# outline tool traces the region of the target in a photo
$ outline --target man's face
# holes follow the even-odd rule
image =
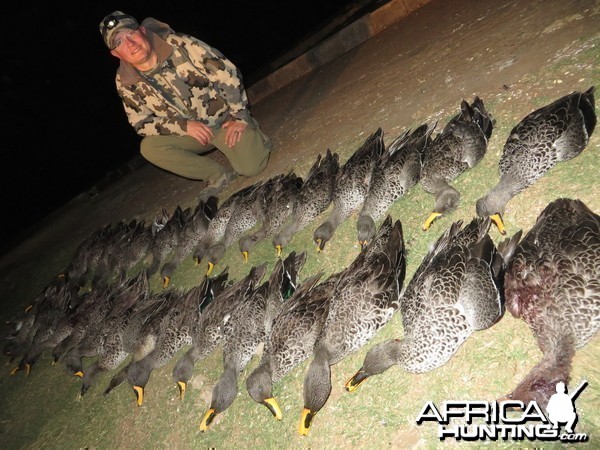
[[[145,34],[145,29],[141,27],[136,30],[124,29],[118,32],[114,40],[115,47],[110,51],[113,55],[133,65],[142,63],[148,59],[152,51],[152,48],[148,39]]]

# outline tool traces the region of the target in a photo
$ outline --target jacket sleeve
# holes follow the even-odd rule
[[[189,40],[189,45],[186,47],[191,63],[205,73],[208,79],[222,98],[227,104],[229,108],[231,116],[235,119],[247,124],[251,124],[247,95],[243,83],[242,76],[237,67],[219,51],[198,39],[190,36],[186,36]]]
[[[117,74],[116,83],[117,91],[122,100],[127,118],[130,124],[140,136],[166,135],[187,136],[187,119],[180,117],[159,117],[154,112],[146,103],[156,98],[154,93],[148,92],[144,92],[144,88],[137,85],[127,86],[121,85],[120,78]],[[157,100],[156,108],[164,108]]]

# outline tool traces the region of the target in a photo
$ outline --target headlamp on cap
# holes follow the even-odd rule
[[[100,31],[105,43],[111,50],[115,48],[114,38],[119,30],[126,29],[137,30],[139,27],[137,20],[133,17],[120,11],[116,11],[105,17],[100,24]]]

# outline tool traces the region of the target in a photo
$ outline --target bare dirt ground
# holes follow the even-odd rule
[[[406,128],[437,120],[442,123],[455,113],[461,100],[480,96],[498,121],[499,132],[493,136],[485,163],[475,175],[481,190],[464,196],[460,210],[438,224],[431,241],[454,220],[472,218],[475,200],[497,181],[497,162],[509,129],[530,111],[572,91],[600,85],[600,2],[596,0],[540,0],[526,1],[468,0],[453,1],[433,0],[401,22],[334,61],[258,103],[251,109],[276,147],[263,178],[294,169],[303,176],[318,154],[329,148],[340,153],[343,162],[371,132],[382,126],[388,143]],[[24,243],[0,259],[2,319],[7,319],[31,300],[66,264],[78,243],[94,230],[106,224],[136,218],[152,219],[160,209],[194,205],[201,185],[146,166],[108,187],[93,199],[81,197],[53,215]],[[365,419],[363,423],[349,411],[339,411],[335,405],[343,393],[338,389],[333,393],[327,408],[316,420],[336,425],[329,431],[322,429],[304,441],[287,431],[273,441],[238,430],[231,433],[214,434],[196,445],[232,447],[241,443],[281,447],[375,446],[380,447],[435,446],[435,440],[426,439],[407,412],[408,424],[392,431],[385,425],[396,423],[384,417],[389,406],[377,407],[378,391],[361,392],[370,406],[358,413]],[[114,436],[107,438],[107,431],[79,435],[65,424],[62,432],[48,430],[43,414],[29,410],[36,405],[10,404],[0,414],[0,429],[10,447],[129,447],[133,446],[178,448],[190,446],[199,435],[177,435],[165,424],[147,436],[137,428],[150,413],[118,407],[136,426],[132,432],[117,420]],[[545,204],[558,196],[578,196],[596,212],[600,211],[600,192],[596,178],[544,181],[509,204],[507,215],[511,233],[520,228],[528,230]],[[474,367],[452,383],[457,389],[443,392],[461,396],[476,382],[476,392],[486,392],[486,383],[501,395],[532,367],[527,355],[536,354],[535,344],[529,341],[520,361],[517,354],[508,366],[492,357],[489,370],[513,379],[492,382],[476,373],[486,361],[473,361]],[[418,185],[409,200],[418,202],[419,217],[402,217],[409,236],[418,236],[418,227],[434,203]],[[26,380],[13,378],[0,374],[0,392],[11,392],[12,399],[32,388]],[[399,391],[426,398],[432,387],[419,375],[409,393],[406,378]],[[587,169],[596,165],[600,152],[598,130],[584,156]],[[528,333],[521,323],[512,319],[510,330],[501,329],[503,342],[512,349],[515,344],[513,329]],[[580,361],[576,371],[583,376],[600,376],[596,353],[589,373],[585,373],[586,362]],[[73,412],[68,405],[48,406],[48,414],[67,415]],[[225,196],[259,179],[239,179],[226,190]],[[57,383],[56,375],[38,379],[34,389],[53,390],[43,383]],[[185,419],[197,420],[208,400],[204,399],[195,412],[185,411]],[[341,250],[339,246],[319,261],[331,266]],[[587,433],[600,432],[596,418],[588,424]],[[600,397],[597,385],[593,397],[586,405],[591,410]],[[351,362],[356,370],[364,353]],[[67,394],[71,398],[78,387],[71,385]],[[26,423],[33,415],[37,420],[35,427]],[[469,176],[461,179],[461,187],[469,185]],[[165,370],[160,382],[170,382]],[[299,410],[292,410],[294,427]],[[210,382],[202,394],[210,396]],[[493,345],[484,339],[479,346]],[[578,170],[566,175],[577,178]],[[445,383],[440,379],[431,379],[432,383]],[[461,356],[475,349],[470,346]],[[233,412],[226,418],[233,423]],[[371,411],[377,418],[370,422]]]

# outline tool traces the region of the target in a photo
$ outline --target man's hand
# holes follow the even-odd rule
[[[199,141],[203,145],[207,145],[213,140],[214,134],[211,128],[201,122],[189,120],[187,124],[187,131],[188,135],[194,138]]]
[[[245,123],[237,121],[231,121],[225,122],[221,127],[226,130],[226,134],[225,139],[227,144],[230,148],[236,145],[240,141],[242,133],[243,133],[247,126]]]

